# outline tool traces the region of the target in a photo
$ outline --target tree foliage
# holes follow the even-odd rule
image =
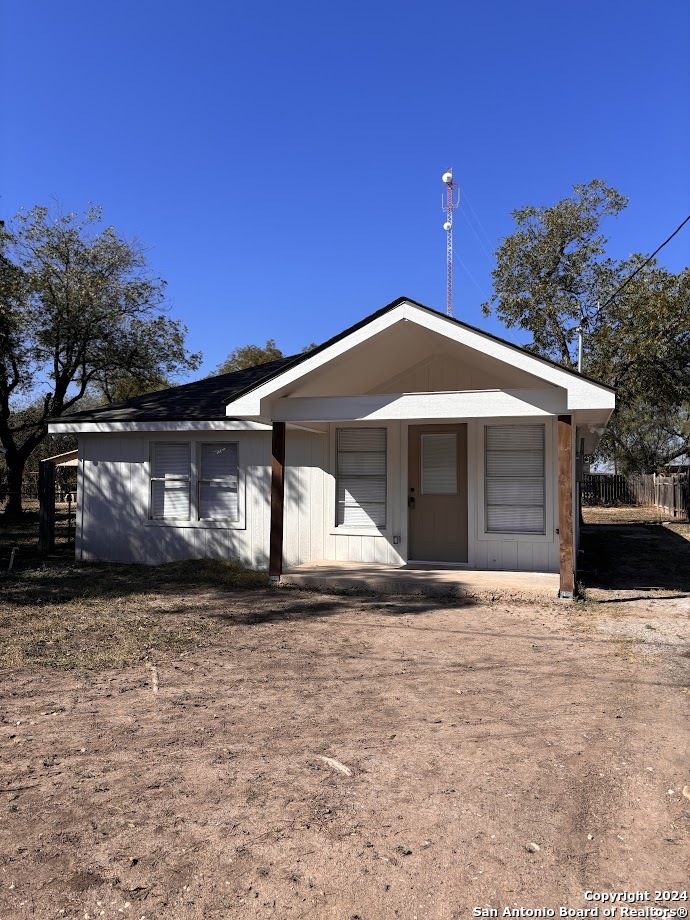
[[[264,347],[254,344],[250,344],[236,347],[212,374],[214,376],[233,372],[257,366],[284,357],[283,352],[277,347],[274,339],[268,339]]]
[[[606,256],[606,240],[601,225],[605,217],[616,216],[625,207],[626,199],[599,179],[584,185],[575,186],[573,195],[549,207],[530,207],[514,210],[515,232],[501,242],[496,255],[497,265],[493,273],[494,295],[482,308],[487,316],[492,310],[509,327],[516,327],[530,334],[529,349],[573,369],[577,364],[577,335],[579,326],[584,333],[584,372],[617,388],[617,409],[598,450],[602,457],[613,459],[621,470],[653,470],[688,450],[687,408],[690,403],[690,270],[672,273],[653,261],[643,267],[646,257],[640,253],[620,262]],[[612,296],[626,279],[631,279],[620,292]]]
[[[236,347],[209,377],[237,371],[257,366],[285,357],[283,353],[277,346],[274,339],[268,339],[263,347],[259,345],[251,344]],[[301,349],[301,354],[307,353],[318,346],[312,342]]]
[[[149,375],[139,376],[122,375],[97,383],[96,392],[106,404],[127,400],[172,387],[174,383],[167,377],[160,373],[153,371]]]
[[[186,329],[180,322],[167,317],[163,308],[164,282],[150,272],[142,244],[122,238],[113,227],[103,227],[101,209],[90,207],[84,215],[53,213],[40,205],[17,215],[11,227],[2,229],[0,267],[0,440],[5,448],[11,497],[7,511],[20,511],[21,475],[27,459],[46,436],[48,420],[78,410],[94,391],[110,395],[127,380],[141,387],[198,366],[201,356],[189,354],[184,343]]]

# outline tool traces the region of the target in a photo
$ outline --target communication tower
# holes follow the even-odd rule
[[[446,192],[442,199],[442,207],[446,214],[446,220],[443,227],[447,234],[447,270],[446,293],[446,310],[448,317],[453,315],[452,297],[453,291],[453,211],[458,207],[460,198],[459,189],[456,198],[455,191],[459,187],[454,183],[452,167],[442,175],[442,180],[446,186]]]

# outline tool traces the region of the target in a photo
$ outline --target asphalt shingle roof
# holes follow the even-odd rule
[[[85,421],[99,422],[140,421],[216,420],[226,419],[225,402],[241,392],[260,383],[265,378],[271,376],[299,356],[276,359],[265,364],[231,373],[211,377],[100,407],[60,417],[60,422]]]

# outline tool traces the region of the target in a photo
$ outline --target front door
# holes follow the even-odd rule
[[[408,503],[409,559],[415,561],[455,563],[466,563],[468,558],[467,468],[467,424],[449,425],[425,425],[409,426]]]

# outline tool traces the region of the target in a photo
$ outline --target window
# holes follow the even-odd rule
[[[152,519],[190,520],[191,446],[189,442],[160,442],[152,444],[151,477],[151,515]]]
[[[427,495],[457,495],[457,442],[456,433],[450,434],[421,434],[421,493]]]
[[[498,425],[485,427],[485,520],[487,533],[545,534],[545,425]]]
[[[150,520],[184,522],[190,527],[201,522],[219,522],[239,524],[243,515],[239,485],[239,442],[219,442],[205,443],[166,441],[151,443]]]
[[[238,458],[238,442],[228,443],[204,443],[200,445],[198,492],[198,516],[200,520],[217,520],[221,519],[235,521],[239,520],[238,491],[239,465]]]
[[[337,430],[336,453],[336,526],[341,527],[369,527],[384,528],[386,524],[386,428],[345,428]]]

